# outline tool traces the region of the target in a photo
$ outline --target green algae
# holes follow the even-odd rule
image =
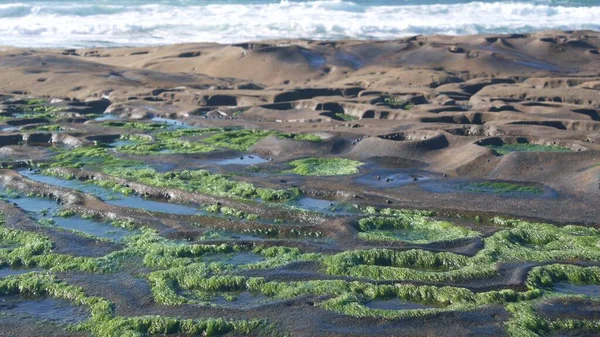
[[[112,304],[103,298],[87,296],[82,288],[70,285],[60,280],[48,273],[35,273],[13,276],[0,280],[0,294],[7,295],[17,294],[31,296],[48,296],[65,299],[76,305],[87,307],[92,316],[86,321],[72,328],[79,331],[87,331],[98,337],[137,336],[144,336],[160,334],[185,334],[213,336],[235,331],[244,334],[248,334],[259,329],[264,329],[268,326],[264,320],[228,320],[220,318],[190,319],[182,319],[173,317],[151,316],[125,317],[114,316]]]
[[[139,162],[123,160],[115,157],[104,147],[92,147],[90,148],[80,148],[62,152],[55,157],[56,161],[51,166],[55,168],[62,167],[80,168],[86,166],[96,166],[105,173],[116,178],[121,178],[151,186],[165,188],[175,188],[195,193],[199,193],[217,196],[250,199],[259,199],[269,201],[287,200],[300,194],[297,189],[278,190],[257,187],[249,183],[233,180],[231,175],[215,174],[205,170],[187,170],[179,172],[173,172],[159,173]],[[127,194],[132,192],[129,188],[113,181],[93,179],[90,182]],[[57,174],[57,170],[47,170],[47,174]]]
[[[205,142],[212,145],[220,147],[227,148],[243,152],[246,152],[259,141],[269,136],[274,135],[281,138],[286,138],[301,141],[321,142],[321,138],[319,136],[311,134],[297,134],[283,133],[275,131],[257,130],[236,130],[232,131],[227,131],[218,133],[203,140]]]
[[[444,252],[436,253],[420,250],[398,251],[383,249],[347,251],[339,254],[327,255],[302,253],[298,248],[280,247],[257,247],[250,250],[246,247],[225,244],[221,245],[179,244],[159,236],[153,231],[147,230],[127,240],[126,248],[115,256],[140,256],[145,266],[153,269],[147,276],[156,302],[165,305],[200,303],[223,294],[235,298],[235,294],[246,291],[260,294],[274,300],[284,300],[306,295],[326,295],[325,299],[315,304],[322,308],[357,317],[377,317],[388,319],[434,315],[443,312],[467,311],[494,303],[505,305],[512,317],[506,324],[508,333],[513,336],[530,335],[568,329],[595,329],[595,322],[582,320],[546,320],[538,316],[530,304],[547,297],[544,289],[559,281],[597,284],[600,280],[600,268],[559,265],[536,267],[529,273],[526,284],[528,289],[522,292],[506,289],[475,293],[465,288],[455,287],[405,284],[379,285],[362,281],[326,280],[281,282],[232,274],[239,269],[267,269],[298,261],[313,261],[323,263],[327,274],[351,276],[374,280],[402,280],[449,281],[480,278],[496,275],[495,263],[501,261],[543,261],[555,259],[600,259],[596,251],[600,234],[597,229],[575,226],[564,227],[514,220],[498,219],[506,228],[485,239],[485,247],[473,257]],[[87,305],[95,312],[89,320],[77,327],[84,331],[89,331],[98,336],[112,336],[124,333],[142,336],[155,332],[186,333],[193,331],[210,331],[216,333],[235,331],[247,333],[265,327],[265,321],[228,321],[223,319],[193,320],[154,316],[134,317],[115,317],[106,301],[100,298],[89,299],[76,288],[57,280],[49,274],[35,274],[8,278],[12,283],[0,283],[2,293],[29,293],[63,296],[78,304]],[[25,261],[22,265],[47,267],[53,270],[77,270],[101,273],[101,269],[82,266],[104,258],[82,259],[51,254],[52,244],[41,235],[4,228],[0,235],[3,244],[28,243],[29,248],[40,246],[38,255],[50,255],[52,263],[31,264]],[[359,226],[365,230],[397,228],[433,213],[427,212],[368,208],[366,212],[378,215],[367,217]],[[394,298],[433,306],[431,308],[398,310],[371,309],[364,304],[370,300]],[[221,262],[206,262],[206,257],[249,252],[262,255],[267,260],[239,266]],[[26,251],[20,250],[19,256],[27,256]],[[216,326],[209,329],[206,322]]]
[[[360,219],[358,225],[361,232],[358,237],[365,240],[382,241],[403,241],[418,244],[424,244],[443,241],[450,241],[479,236],[479,233],[453,224],[447,221],[437,221],[431,220],[426,217],[419,215],[407,213],[399,216],[391,217],[369,217]]]
[[[252,146],[265,137],[275,134],[273,131],[253,130],[237,130],[233,131],[227,131],[215,134],[203,140],[206,143],[219,147],[228,148],[243,152],[248,151]]]
[[[503,182],[476,182],[472,183],[460,184],[460,189],[467,191],[474,192],[487,193],[491,193],[503,195],[508,194],[523,194],[540,195],[544,193],[542,189],[536,186],[526,185],[513,183]]]
[[[559,146],[553,145],[547,145],[527,143],[513,143],[515,144],[492,145],[486,145],[495,151],[499,155],[506,155],[513,152],[571,152],[572,150],[566,147]]]
[[[354,121],[358,119],[357,117],[343,113],[335,113],[334,116],[336,119],[344,121]]]
[[[166,141],[153,143],[146,143],[118,146],[118,152],[140,155],[171,154],[188,154],[207,153],[217,150],[213,146],[202,143],[192,142],[183,140],[174,139]]]
[[[167,126],[162,123],[148,123],[129,121],[107,121],[99,124],[106,127],[119,128],[135,129],[142,130],[154,130],[165,129]]]
[[[262,200],[271,201],[286,200],[298,195],[298,191],[293,189],[283,190],[277,190],[266,188],[259,188],[249,183],[232,180],[226,175],[210,173],[208,170],[188,170],[177,172],[158,173],[154,169],[148,168],[143,169],[127,168],[118,169],[112,168],[104,172],[113,176],[138,182],[149,186],[175,188],[187,191],[218,196],[248,199],[254,199],[258,198]]]
[[[121,146],[117,148],[121,152],[142,155],[165,154],[187,154],[206,153],[216,151],[223,148],[230,149],[242,152],[246,152],[259,141],[264,138],[273,135],[281,138],[285,138],[302,141],[318,142],[322,140],[319,136],[311,134],[298,134],[282,133],[275,131],[268,131],[250,130],[244,129],[240,130],[227,128],[207,128],[205,129],[188,129],[158,132],[150,136],[146,135],[125,135],[120,138],[124,140],[132,140],[137,142],[137,144]],[[199,136],[208,136],[200,139],[189,139],[189,137],[197,137]]]
[[[217,204],[206,207],[206,211],[212,213],[217,213],[242,219],[246,219],[250,221],[255,221],[260,218],[258,215],[250,213],[245,212],[231,207],[224,206]]]
[[[399,109],[408,110],[412,109],[414,106],[414,104],[407,100],[396,97],[390,96],[385,98],[384,99],[384,103],[388,104],[391,107]]]
[[[444,281],[460,279],[473,279],[497,275],[496,262],[536,262],[566,260],[600,261],[600,252],[597,248],[600,243],[600,234],[597,229],[575,226],[558,227],[554,225],[515,220],[510,222],[505,222],[507,229],[501,230],[484,239],[484,246],[473,258],[447,253],[439,255],[422,250],[415,250],[404,252],[397,252],[390,250],[374,250],[350,251],[328,256],[324,261],[328,274],[341,275],[379,280],[403,280]]]
[[[295,140],[300,141],[319,142],[323,141],[321,137],[317,135],[308,133],[297,134],[289,133],[279,133],[276,135],[280,138],[283,138]]]
[[[284,172],[288,173],[292,173],[309,176],[327,176],[350,175],[359,173],[359,167],[364,163],[344,158],[305,158],[292,161],[289,164],[294,168]]]
[[[554,285],[560,282],[566,282],[581,285],[590,285],[588,284],[600,285],[600,267],[593,266],[587,267],[565,264],[554,264],[550,265],[534,267],[527,277],[526,283],[529,288],[534,288],[539,287],[550,288]]]

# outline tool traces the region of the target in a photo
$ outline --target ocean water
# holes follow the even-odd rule
[[[420,34],[441,34],[458,35],[484,33],[522,33],[545,29],[558,29],[562,30],[585,29],[600,30],[600,0],[522,0],[518,1],[412,0],[323,0],[319,1],[293,0],[121,0],[76,1],[72,0],[36,1],[0,1],[0,45],[28,47],[83,47],[149,45],[192,42],[212,42],[231,43],[254,40],[288,38],[333,39],[355,38],[368,39],[389,39]]]

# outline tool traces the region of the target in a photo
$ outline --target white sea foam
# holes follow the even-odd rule
[[[184,5],[161,4],[157,3],[144,5],[86,4],[79,2],[26,2],[0,5],[0,45],[35,47],[71,47],[94,46],[145,45],[192,42],[219,42],[226,43],[266,39],[289,38],[336,39],[344,38],[387,39],[419,34],[448,34],[455,35],[485,33],[517,33],[545,29],[589,29],[600,30],[600,5],[583,7],[511,2],[475,2],[446,5],[415,5],[373,6],[344,1],[287,2],[254,4],[216,4],[198,5],[199,2],[188,2]]]

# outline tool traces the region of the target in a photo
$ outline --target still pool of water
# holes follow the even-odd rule
[[[293,206],[304,209],[309,210],[328,212],[331,212],[331,209],[336,205],[332,201],[307,197],[303,197],[293,201],[292,200]]]
[[[112,240],[120,240],[129,235],[133,234],[133,231],[127,230],[122,228],[118,228],[106,223],[97,222],[91,219],[85,219],[78,216],[66,217],[51,217],[60,209],[59,205],[50,199],[34,197],[28,197],[23,196],[19,197],[10,197],[6,199],[28,213],[36,220],[51,218],[53,225],[64,229],[80,231],[87,234]]]
[[[189,215],[198,214],[202,214],[203,212],[194,207],[145,199],[139,196],[127,196],[87,183],[75,179],[69,180],[54,177],[41,174],[26,170],[21,170],[21,174],[33,180],[59,187],[63,187],[73,189],[90,194],[102,199],[107,203],[117,206],[141,209],[158,212],[173,214]]]
[[[117,140],[115,141],[110,143],[109,145],[112,147],[118,147],[122,146],[135,145],[136,143],[136,142],[129,140]]]
[[[205,256],[203,260],[207,263],[218,262],[226,264],[230,264],[236,266],[251,264],[264,261],[266,259],[262,256],[251,252],[238,252],[240,253],[223,254],[209,255]]]
[[[564,294],[576,294],[583,295],[591,297],[600,297],[600,285],[590,285],[574,284],[565,282],[561,282],[553,285],[553,291]]]
[[[269,161],[257,155],[244,155],[238,157],[220,160],[216,162],[216,164],[223,165],[254,165],[264,163]]]
[[[180,121],[173,119],[158,117],[154,117],[150,119],[154,122],[167,124],[166,125],[171,129],[189,129],[194,127],[190,125]]]
[[[362,175],[354,179],[355,182],[366,185],[370,187],[385,188],[394,188],[409,184],[415,182],[430,179],[422,175],[416,174],[411,174],[404,172],[390,173],[392,172],[380,172],[382,173],[368,174]]]
[[[13,275],[19,275],[31,272],[38,271],[40,270],[38,269],[18,268],[9,267],[5,267],[1,269],[0,270],[0,278],[2,278]]]
[[[497,188],[493,186],[481,185],[483,184],[497,182],[495,181],[477,181],[455,180],[448,180],[436,179],[420,183],[420,187],[427,191],[435,193],[462,193],[483,194],[492,195],[504,198],[511,198],[532,199],[541,198],[552,199],[558,197],[558,192],[547,186],[533,186],[538,188],[538,190],[534,189],[529,190],[525,189],[533,185],[515,183],[511,185],[522,186],[524,190],[504,191],[501,186]]]
[[[134,233],[133,231],[112,226],[108,224],[96,222],[92,220],[82,218],[78,216],[66,218],[57,217],[55,219],[55,225],[65,229],[77,230],[93,236],[119,241],[128,236]]]
[[[120,116],[108,114],[103,114],[105,115],[96,118],[93,120],[100,121],[106,121],[117,120],[121,120],[122,118]]]
[[[218,296],[210,302],[216,305],[224,307],[233,308],[250,308],[255,307],[272,302],[269,298],[259,293],[255,294],[248,291],[245,291],[235,295],[235,299],[231,301],[222,296]]]
[[[72,324],[79,323],[88,318],[89,314],[82,308],[74,305],[64,300],[49,298],[38,298],[32,299],[14,296],[0,297],[0,312],[22,315],[65,324]]]

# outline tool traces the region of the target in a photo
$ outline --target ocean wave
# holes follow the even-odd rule
[[[0,5],[0,18],[15,18],[27,16],[31,13],[32,6],[21,4],[9,4],[5,5]]]
[[[189,1],[187,5],[158,3],[141,5],[93,4],[86,5],[78,2],[40,2],[0,5],[0,44],[31,47],[62,47],[144,45],[191,42],[214,42],[231,43],[252,40],[287,38],[333,39],[349,38],[372,39],[390,39],[417,34],[441,34],[456,35],[486,33],[520,33],[545,29],[600,29],[600,6],[564,6],[535,3],[515,2],[477,2],[446,4],[414,5],[384,5],[374,6],[340,0],[324,1],[303,2],[282,1],[275,3],[211,3],[204,5]]]

